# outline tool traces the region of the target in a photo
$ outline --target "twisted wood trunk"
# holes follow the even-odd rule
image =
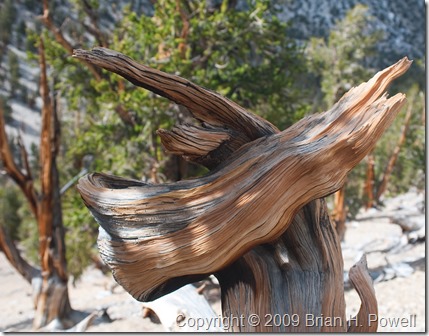
[[[405,59],[377,74],[370,81],[352,89],[329,111],[308,117],[282,132],[271,124],[218,94],[200,87],[184,79],[142,65],[119,53],[103,48],[96,48],[91,51],[75,50],[74,56],[87,62],[117,73],[137,85],[143,87],[186,107],[199,123],[195,125],[178,125],[170,131],[162,130],[158,132],[164,146],[168,151],[210,168],[210,173],[200,178],[155,185],[98,173],[88,175],[79,181],[78,188],[85,203],[101,226],[98,243],[102,258],[109,265],[116,280],[135,298],[142,301],[151,301],[191,282],[213,273],[218,277],[222,290],[222,309],[225,317],[232,317],[227,329],[245,331],[346,331],[342,257],[339,241],[322,198],[341,188],[347,174],[372,148],[385,129],[389,126],[405,99],[401,93],[389,99],[383,93],[390,82],[408,69],[410,62]],[[360,315],[376,310],[376,300],[369,277],[359,277],[355,282],[363,302]],[[374,330],[374,326],[357,326],[354,330]],[[361,264],[359,274],[365,273],[365,265]]]
[[[300,332],[346,331],[345,306],[343,284],[343,262],[339,241],[328,215],[324,199],[319,199],[311,202],[302,208],[294,218],[288,229],[274,242],[256,247],[228,267],[215,274],[219,280],[222,292],[222,307],[224,316],[245,316],[244,322],[232,320],[231,330],[251,332],[255,331]],[[332,318],[333,323],[322,323],[316,320],[321,317]],[[256,321],[252,321],[253,316],[257,316]]]

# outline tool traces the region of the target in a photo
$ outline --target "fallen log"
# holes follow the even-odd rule
[[[410,62],[405,58],[394,65],[376,74],[370,81],[352,89],[329,111],[307,117],[282,132],[268,122],[216,93],[200,87],[182,78],[144,66],[119,53],[103,48],[96,48],[91,51],[75,50],[74,56],[87,62],[117,73],[137,85],[150,90],[188,108],[200,125],[179,125],[170,131],[162,130],[158,132],[166,149],[209,168],[210,173],[200,178],[156,185],[98,173],[87,175],[79,181],[78,188],[86,205],[101,226],[98,243],[102,258],[111,269],[116,280],[135,298],[142,301],[154,300],[188,283],[199,280],[210,274],[216,274],[222,289],[223,316],[257,314],[261,320],[268,314],[296,314],[302,323],[284,323],[267,325],[263,320],[257,325],[248,321],[231,324],[229,330],[254,331],[347,331],[346,323],[331,325],[306,325],[303,319],[305,315],[336,317],[345,322],[342,255],[339,241],[327,212],[325,202],[318,199],[336,191],[341,187],[348,172],[371,151],[378,139],[393,120],[406,99],[402,93],[389,98],[384,92],[389,84],[408,69]]]

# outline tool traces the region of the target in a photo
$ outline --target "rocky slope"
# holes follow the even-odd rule
[[[347,12],[357,4],[363,4],[369,7],[369,14],[374,17],[373,28],[384,32],[384,38],[377,47],[379,55],[378,59],[379,63],[377,67],[383,68],[393,63],[405,55],[412,59],[418,59],[425,56],[425,2],[421,0],[339,0],[278,0],[277,5],[280,12],[279,16],[282,20],[289,21],[292,27],[292,33],[295,37],[305,40],[312,36],[327,36],[337,20],[343,18]]]

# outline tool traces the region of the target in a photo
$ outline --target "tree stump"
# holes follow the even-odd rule
[[[138,301],[151,301],[210,274],[215,274],[221,286],[223,316],[229,319],[228,329],[232,331],[348,331],[376,331],[377,324],[366,319],[356,323],[357,318],[377,313],[377,305],[371,279],[366,275],[366,264],[363,260],[355,266],[353,282],[362,300],[361,310],[355,319],[346,320],[343,281],[343,264],[340,243],[323,198],[341,188],[349,171],[370,152],[384,131],[391,123],[405,101],[403,93],[389,98],[384,92],[389,84],[408,69],[411,63],[406,58],[378,73],[370,80],[349,91],[329,111],[307,117],[282,132],[270,123],[218,94],[179,77],[146,67],[117,52],[103,48],[96,48],[91,51],[75,50],[74,57],[116,73],[138,86],[145,88],[187,108],[196,120],[196,124],[178,125],[171,130],[158,130],[165,150],[211,169],[204,177],[163,184],[154,184],[97,173],[87,175],[79,181],[78,188],[86,205],[100,225],[98,244],[101,256],[111,269],[115,279]]]

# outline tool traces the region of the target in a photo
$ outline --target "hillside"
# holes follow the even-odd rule
[[[423,0],[402,1],[398,0],[337,0],[279,0],[273,3],[280,19],[290,23],[289,35],[304,43],[312,36],[326,37],[337,21],[342,19],[348,10],[358,3],[366,4],[369,8],[369,13],[375,18],[372,29],[383,31],[384,37],[376,47],[377,55],[372,59],[371,68],[380,69],[392,64],[405,55],[414,60],[422,59],[425,55],[425,4]],[[2,51],[0,58],[0,95],[5,97],[13,112],[10,127],[16,129],[21,128],[27,148],[37,142],[38,128],[27,127],[25,123],[38,124],[38,112],[41,106],[38,100],[38,68],[36,62],[28,60],[26,53],[28,49],[35,51],[28,40],[25,29],[36,29],[41,25],[37,18],[42,12],[41,3],[30,1],[15,1],[7,0],[0,6],[0,20],[3,31]],[[138,1],[104,1],[100,3],[100,24],[105,33],[111,31],[117,21],[121,19],[124,6],[129,5],[139,15],[150,14],[154,11],[152,2],[147,0]],[[53,18],[66,37],[77,33],[73,31],[74,22],[79,19],[74,11],[69,11],[73,4],[67,0],[49,1],[54,13]],[[409,76],[413,76],[414,80],[423,83],[424,74],[413,66]],[[19,59],[18,74],[12,74],[10,68],[11,54]],[[10,87],[14,76],[18,76],[19,87]],[[220,0],[212,0],[207,3],[212,6],[219,6]],[[245,1],[236,1],[237,9],[245,5]]]
[[[280,11],[279,18],[290,22],[292,27],[292,34],[297,38],[305,40],[312,36],[327,36],[337,20],[341,19],[352,7],[359,3],[368,6],[369,12],[375,19],[372,29],[384,31],[384,38],[377,46],[378,55],[376,67],[383,68],[393,63],[405,55],[412,59],[424,58],[425,52],[423,47],[425,43],[425,4],[423,0],[411,0],[407,1],[393,0],[343,0],[339,1],[331,0],[304,0],[298,1],[285,0],[276,2]]]

